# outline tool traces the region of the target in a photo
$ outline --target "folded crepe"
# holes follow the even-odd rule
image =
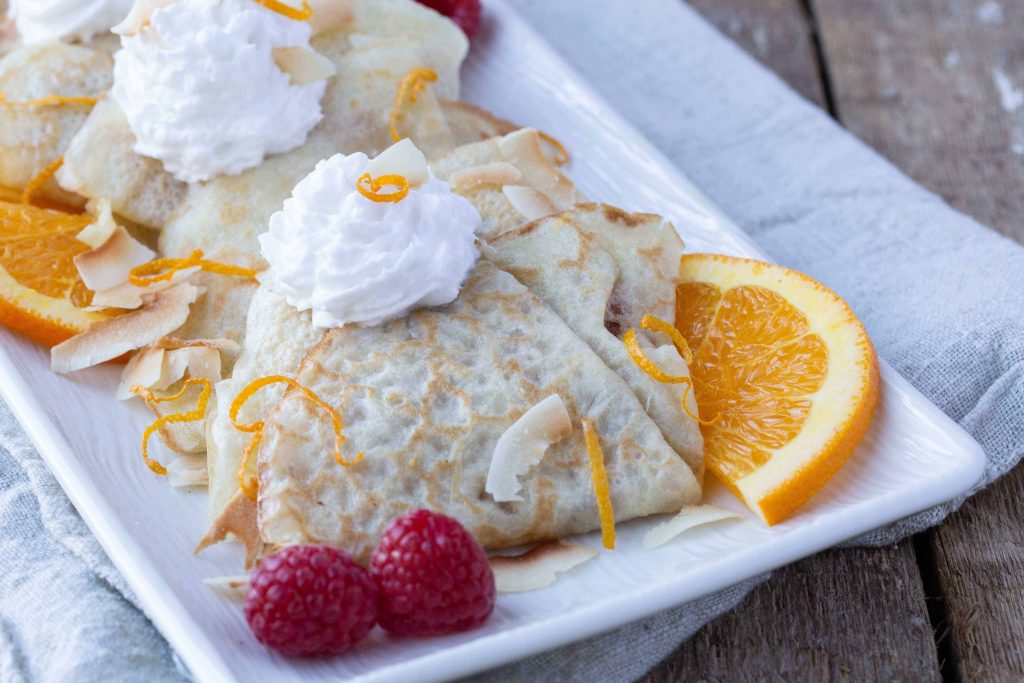
[[[703,441],[698,423],[681,408],[684,393],[692,415],[698,412],[693,392],[685,390],[685,384],[660,383],[640,369],[627,351],[622,340],[625,331],[634,328],[647,355],[668,375],[689,377],[689,369],[669,338],[648,332],[638,327],[645,313],[670,322],[674,320],[677,270],[684,246],[673,226],[662,217],[649,214],[632,214],[605,204],[582,204],[567,212],[533,222],[489,241],[486,257],[504,269],[542,298],[630,387],[674,449],[701,479],[704,470]]]
[[[374,327],[350,326],[329,331],[303,362],[296,379],[338,410],[345,422],[345,454],[366,453],[360,463],[342,468],[333,459],[334,432],[321,411],[298,392],[288,391],[267,422],[258,458],[259,485],[258,522],[263,541],[275,546],[302,543],[326,543],[346,548],[358,561],[366,561],[384,528],[396,516],[417,508],[430,508],[455,517],[487,548],[499,548],[590,531],[601,525],[580,420],[593,420],[603,449],[615,518],[620,521],[656,513],[674,512],[700,498],[700,486],[690,469],[666,441],[628,386],[533,292],[493,264],[482,260],[471,274],[458,298],[448,306],[415,311],[405,318]],[[571,436],[551,446],[540,463],[521,479],[523,502],[498,503],[483,489],[497,439],[529,409],[550,395],[560,395],[574,424]]]
[[[0,59],[0,91],[8,103],[22,103],[53,96],[72,97],[92,97],[102,95],[110,88],[112,81],[112,59],[108,53],[83,46],[52,42],[35,46],[21,47]],[[87,104],[29,107],[0,104],[0,185],[21,189],[53,162],[64,155],[71,141],[90,113],[91,106]],[[52,179],[38,189],[39,195],[65,204],[80,205],[82,200],[62,190]]]

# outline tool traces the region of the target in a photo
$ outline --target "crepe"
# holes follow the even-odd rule
[[[641,370],[627,352],[621,338],[627,330],[634,327],[647,354],[666,374],[689,377],[689,368],[667,337],[655,335],[638,328],[645,312],[666,321],[674,321],[677,271],[683,245],[673,226],[660,216],[648,214],[631,214],[604,204],[584,204],[556,216],[536,221],[491,240],[485,255],[541,297],[629,386],[660,429],[666,440],[701,479],[704,471],[703,442],[698,423],[681,408],[685,385],[660,383]],[[692,390],[686,396],[691,413],[698,413]]]
[[[87,47],[54,42],[35,46],[18,48],[0,60],[0,90],[8,102],[19,103],[50,96],[91,97],[104,94],[110,87],[112,80],[112,60],[109,54]],[[0,105],[0,185],[21,189],[45,168],[64,154],[73,137],[89,115],[90,105],[73,104],[61,106],[24,107]],[[51,179],[38,190],[39,195],[59,202],[81,205],[81,200],[63,190]]]
[[[342,468],[332,458],[334,435],[322,412],[295,391],[288,392],[267,422],[259,455],[258,521],[264,542],[276,546],[303,543],[326,543],[342,547],[364,563],[386,525],[398,515],[423,506],[455,517],[487,548],[498,548],[589,531],[600,525],[580,419],[592,419],[599,433],[617,521],[678,509],[700,498],[700,486],[690,470],[671,448],[625,383],[530,290],[485,260],[474,269],[456,302],[444,307],[415,311],[406,318],[375,327],[350,326],[329,331],[302,364],[297,380],[332,405],[346,420],[344,454],[366,453],[362,463]],[[521,479],[523,502],[498,504],[483,490],[492,451],[503,432],[532,406],[553,393],[561,396],[575,425],[571,436],[553,445],[537,468]]]

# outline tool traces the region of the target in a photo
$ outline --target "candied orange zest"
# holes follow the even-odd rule
[[[675,384],[690,383],[690,378],[686,376],[676,376],[670,375],[661,370],[645,353],[642,349],[637,339],[635,329],[632,328],[627,331],[623,337],[623,341],[627,351],[639,368],[658,382]]]
[[[680,355],[688,365],[693,362],[693,354],[681,332],[672,324],[666,321],[649,314],[644,314],[640,324],[641,328],[650,331],[663,333],[670,337]]]
[[[588,419],[583,419],[582,423],[588,458],[599,512],[602,535],[602,544],[606,549],[614,550],[616,535],[614,517],[604,457],[594,423]]]
[[[306,21],[311,18],[313,14],[313,10],[306,0],[303,0],[302,7],[298,8],[293,7],[278,0],[253,0],[268,9],[288,18],[297,21]]]
[[[160,417],[151,424],[144,432],[142,440],[142,453],[146,466],[156,474],[162,476],[167,474],[166,468],[158,462],[149,457],[148,444],[151,436],[166,425],[171,424],[192,422],[202,420],[205,415],[212,387],[211,380],[204,378],[190,378],[185,381],[181,390],[174,395],[163,397],[155,396],[150,389],[137,384],[131,388],[131,392],[141,397],[149,403],[160,403],[172,401],[182,398],[191,386],[202,386],[195,408],[187,412],[170,414]]]
[[[548,134],[538,130],[539,137],[554,147],[557,154],[554,161],[556,165],[562,166],[570,162],[571,158],[565,146],[556,138]]]
[[[427,84],[437,80],[437,75],[434,70],[427,68],[417,68],[410,71],[403,79],[399,85],[389,119],[389,131],[393,141],[397,142],[402,139],[397,129],[398,118],[406,102],[414,103],[421,92],[426,88]]]
[[[7,100],[4,94],[0,92],[0,105],[10,107],[45,107],[74,105],[95,106],[103,96],[48,96],[30,100],[14,102]]]
[[[47,182],[62,166],[64,162],[64,157],[59,157],[48,165],[33,178],[29,182],[25,187],[22,194],[21,199],[21,204],[31,204],[33,195],[37,192],[39,188]]]
[[[335,436],[334,459],[339,465],[347,467],[358,464],[364,457],[363,452],[358,453],[354,460],[347,461],[340,451],[345,440],[343,419],[337,411],[311,390],[297,382],[295,379],[280,375],[271,375],[254,380],[237,395],[230,405],[228,416],[233,426],[240,431],[253,434],[243,453],[242,461],[238,473],[238,481],[241,489],[250,499],[255,499],[258,485],[256,479],[248,477],[248,469],[251,458],[262,438],[265,421],[261,420],[242,425],[238,421],[238,414],[249,398],[266,386],[282,383],[303,393],[305,397],[330,415]]]
[[[375,202],[382,203],[397,203],[406,197],[410,191],[409,181],[403,176],[395,174],[382,175],[374,178],[368,173],[364,173],[357,181],[356,189],[363,196]],[[380,190],[388,186],[393,186],[399,188],[392,193],[381,193]]]
[[[157,282],[171,280],[176,273],[187,268],[198,267],[203,271],[223,275],[241,277],[255,280],[259,270],[203,259],[203,251],[195,250],[186,259],[174,258],[160,258],[132,268],[129,274],[129,282],[138,287],[145,287]]]

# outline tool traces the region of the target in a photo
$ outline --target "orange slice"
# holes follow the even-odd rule
[[[780,266],[747,259],[707,254],[683,255],[677,292],[676,324],[694,354],[691,373],[701,415],[707,467],[769,525],[783,521],[812,496],[838,471],[865,434],[877,402],[879,383],[877,358],[867,332],[846,303],[832,291],[805,275]]]
[[[93,323],[106,317],[99,313],[85,311],[82,307],[88,305],[92,296],[80,278],[72,260],[77,254],[87,251],[89,247],[76,239],[76,235],[94,220],[90,216],[45,209],[25,204],[0,201],[0,323],[40,343],[52,346],[86,329]]]

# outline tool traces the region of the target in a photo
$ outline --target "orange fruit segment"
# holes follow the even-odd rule
[[[88,250],[88,246],[76,239],[76,235],[94,220],[90,216],[69,213],[0,200],[0,324],[48,346],[52,346],[86,329],[95,322],[108,316],[84,310],[92,296],[80,278],[73,262],[74,256]]]
[[[707,467],[769,525],[785,520],[832,478],[863,438],[878,400],[879,376],[876,353],[863,326],[842,298],[808,276],[780,266],[748,259],[709,254],[694,254],[681,257],[675,322],[694,354],[691,373],[701,417]]]

